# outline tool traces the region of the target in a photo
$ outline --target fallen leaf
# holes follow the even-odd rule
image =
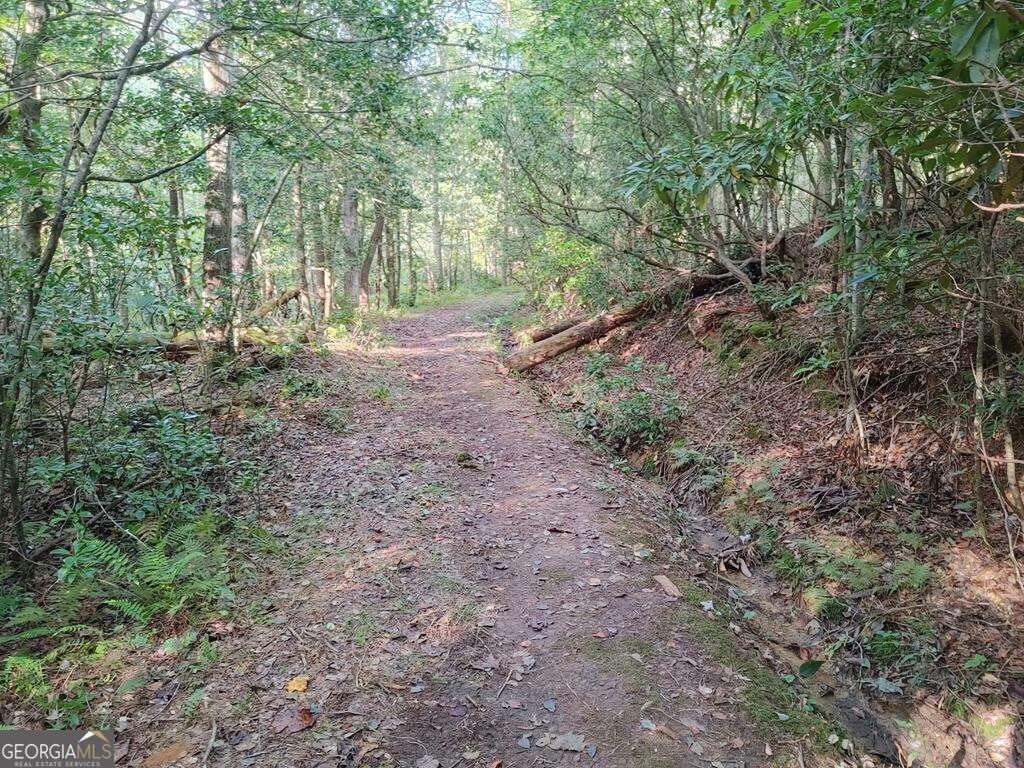
[[[294,709],[283,709],[276,714],[271,723],[271,729],[278,733],[296,733],[307,729],[315,724],[315,719],[308,708],[304,707]]]
[[[812,677],[822,666],[824,662],[822,660],[810,659],[801,664],[799,668],[799,675],[804,678]]]
[[[676,598],[682,598],[682,593],[676,585],[669,577],[662,574],[658,574],[653,578],[662,588],[665,593],[670,596]]]
[[[284,689],[288,692],[303,692],[307,691],[310,680],[309,676],[301,675],[293,677],[286,685]]]
[[[656,732],[674,741],[678,741],[680,737],[673,729],[666,725],[662,724],[657,724]]]
[[[543,708],[550,712],[554,712],[556,708],[556,703],[554,699],[548,699],[543,702]]]
[[[191,751],[191,746],[183,742],[175,742],[170,745],[150,755],[143,763],[143,768],[162,768],[181,759]]]
[[[415,768],[439,768],[441,762],[436,758],[429,755],[425,755],[416,761]]]
[[[528,735],[524,734],[519,739],[516,744],[521,748],[526,749],[530,749],[531,745],[530,739]]]

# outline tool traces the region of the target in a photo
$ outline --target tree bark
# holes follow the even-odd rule
[[[566,330],[586,320],[586,315],[576,315],[553,324],[536,330],[530,336],[532,342],[536,343]]]
[[[178,185],[177,174],[173,174],[168,185],[169,220],[170,224],[167,241],[168,255],[175,287],[179,296],[185,296],[188,279],[187,271],[182,261],[178,240],[180,227],[184,212],[181,206],[181,197]]]
[[[385,221],[383,201],[373,200],[375,220],[368,247],[360,267],[359,280],[359,308],[365,311],[369,308],[370,275],[374,260],[380,248]]]
[[[405,225],[409,279],[409,307],[415,307],[417,296],[417,273],[414,262],[412,235],[412,211],[407,209],[406,214],[406,227]]]
[[[343,193],[341,207],[340,237],[342,253],[342,261],[346,275],[345,286],[346,293],[349,299],[354,305],[358,304],[360,296],[361,251],[362,245],[362,231],[359,220],[358,203],[358,194],[354,188],[346,188]]]
[[[42,101],[39,94],[39,60],[46,34],[47,9],[44,0],[26,0],[24,5],[25,17],[24,28],[15,51],[14,66],[10,79],[13,100],[18,106],[18,135],[20,143],[27,156],[34,156],[39,150],[39,136],[42,114]],[[34,269],[40,261],[42,252],[42,229],[46,216],[46,208],[43,201],[41,184],[26,185],[26,190],[21,202],[21,211],[19,224],[20,254],[24,268]],[[6,113],[2,119],[6,126],[7,118]]]
[[[432,241],[434,260],[434,268],[435,272],[433,282],[437,290],[443,290],[445,274],[443,260],[442,227],[440,205],[439,183],[436,158],[434,158],[431,186],[432,200]]]
[[[230,320],[230,287],[226,285],[232,266],[232,182],[230,162],[231,148],[231,136],[226,132],[218,141],[213,140],[224,132],[224,125],[209,125],[208,136],[213,143],[206,152],[207,175],[204,204],[205,218],[203,249],[203,293],[204,305],[211,314],[215,339],[229,344],[227,330]],[[213,101],[222,98],[230,85],[223,40],[217,38],[201,56],[204,91]],[[215,1],[210,8],[212,16],[218,5]]]
[[[305,239],[302,190],[303,178],[303,166],[300,162],[296,167],[293,180],[293,193],[292,197],[293,209],[293,233],[295,260],[295,269],[296,281],[301,292],[299,297],[301,314],[305,320],[309,321],[313,319],[310,297]]]
[[[324,230],[322,204],[314,204],[311,210],[311,219],[313,246],[313,286],[321,316],[325,322],[330,318],[331,310],[328,291],[330,265],[328,261]]]
[[[505,362],[510,370],[521,373],[529,370],[563,353],[597,340],[616,328],[658,310],[673,302],[677,294],[685,294],[686,299],[701,295],[718,286],[734,281],[734,276],[727,274],[706,275],[700,274],[690,274],[681,277],[649,293],[635,303],[627,307],[613,309],[586,320],[509,355]]]
[[[400,296],[402,277],[402,249],[401,226],[401,212],[396,212],[394,223],[394,235],[395,239],[394,248],[394,306],[397,306],[400,302]]]
[[[236,284],[237,310],[253,305],[253,267],[252,254],[249,248],[249,221],[247,204],[237,184],[232,191],[232,274]]]
[[[296,286],[284,290],[279,296],[269,299],[259,306],[251,315],[252,318],[261,318],[269,316],[272,312],[288,303],[288,302],[301,296],[302,290],[300,287]]]
[[[385,228],[385,244],[382,261],[388,308],[394,308],[397,304],[396,265],[396,235],[393,223],[388,223]]]

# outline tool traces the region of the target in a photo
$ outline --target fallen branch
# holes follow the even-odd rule
[[[706,294],[717,287],[736,281],[733,274],[712,274],[690,273],[650,292],[631,306],[612,309],[576,324],[512,354],[505,359],[506,366],[512,371],[522,373],[566,352],[597,340],[618,327],[661,309],[667,304],[671,304],[678,294],[685,294],[686,299]]]
[[[302,293],[301,287],[296,286],[283,290],[280,295],[265,302],[258,307],[252,314],[252,318],[263,318],[268,316],[279,308],[284,306],[290,301],[298,298]]]
[[[564,331],[582,322],[586,319],[585,315],[579,314],[547,326],[537,329],[530,334],[530,338],[533,343],[538,342]]]

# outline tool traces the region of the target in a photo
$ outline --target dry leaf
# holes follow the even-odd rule
[[[308,676],[301,675],[292,678],[285,686],[285,690],[288,692],[303,692],[307,691],[309,685],[310,679]]]
[[[682,597],[682,593],[670,578],[662,574],[658,574],[654,578],[656,582],[660,585],[665,593],[671,597],[680,598]]]
[[[191,746],[183,742],[176,742],[154,753],[147,758],[143,764],[143,768],[162,768],[179,760],[191,751]]]
[[[276,714],[271,723],[271,728],[278,733],[296,733],[315,725],[315,719],[308,708],[304,707],[295,709],[286,709],[282,710]]]

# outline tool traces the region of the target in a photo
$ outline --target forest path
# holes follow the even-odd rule
[[[658,502],[656,490],[613,469],[567,435],[522,384],[501,373],[486,319],[508,309],[509,299],[499,295],[409,316],[386,330],[394,338],[360,360],[358,372],[341,352],[327,356],[323,370],[359,395],[349,402],[343,431],[326,426],[321,401],[287,419],[278,451],[291,487],[272,530],[281,535],[288,556],[254,608],[252,622],[218,641],[218,660],[199,672],[205,714],[186,737],[211,765],[468,767],[589,766],[748,766],[765,764],[765,742],[741,703],[749,678],[714,661],[706,640],[695,636],[700,608],[668,596],[653,578],[659,572],[638,524]],[[173,721],[146,729],[150,749],[133,750],[133,762],[180,738],[182,723]]]

